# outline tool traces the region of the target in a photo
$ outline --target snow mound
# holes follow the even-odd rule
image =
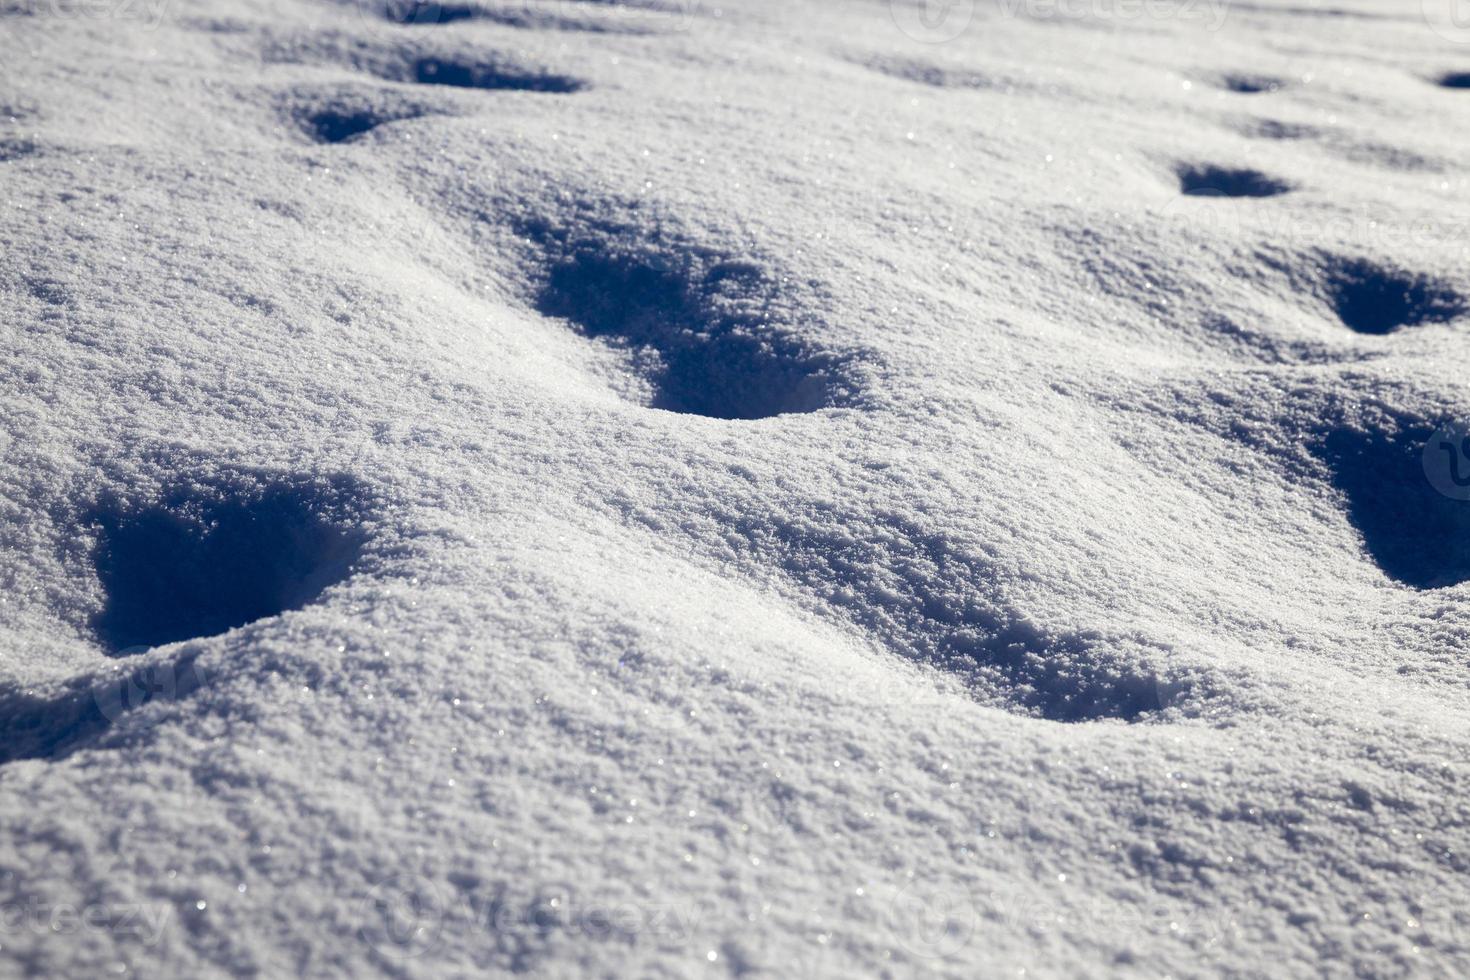
[[[1470,404],[1457,373],[1470,345],[1470,251],[1456,207],[1468,191],[1457,25],[1387,1],[1114,4],[613,0],[192,0],[188,5],[17,0],[0,12],[0,665],[0,957],[22,975],[952,976],[1470,975],[1470,676]]]

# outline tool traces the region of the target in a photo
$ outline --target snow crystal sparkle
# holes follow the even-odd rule
[[[1462,179],[1470,104],[1453,11],[1378,1],[751,1],[745,4],[348,0],[123,4],[0,1],[0,330],[0,822],[0,957],[15,974],[288,975],[311,963],[339,973],[870,976],[1469,975],[1464,627],[1470,601],[1470,407],[1458,377],[1470,328]]]

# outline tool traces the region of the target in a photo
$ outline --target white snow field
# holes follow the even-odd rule
[[[1470,24],[1448,0],[762,0],[755,2],[460,0],[6,0],[0,7],[0,637],[0,976],[1197,977],[1470,976],[1470,270]]]

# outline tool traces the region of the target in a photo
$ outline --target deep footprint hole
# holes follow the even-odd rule
[[[753,298],[759,300],[767,284],[760,270],[740,263],[722,263],[697,276],[586,248],[553,266],[535,304],[542,314],[569,320],[586,335],[653,355],[642,360],[653,365],[647,378],[654,388],[653,408],[722,419],[750,420],[829,407],[834,403],[827,360],[810,352],[795,337],[727,309]]]
[[[0,138],[0,162],[7,162],[35,155],[38,151],[37,146],[29,140]]]
[[[1418,590],[1448,587],[1470,580],[1470,491],[1455,494],[1436,487],[1430,476],[1441,474],[1456,481],[1446,488],[1470,488],[1470,457],[1465,456],[1464,440],[1446,440],[1430,425],[1420,422],[1382,430],[1336,429],[1325,437],[1319,451],[1330,471],[1333,485],[1344,496],[1348,520],[1361,536],[1365,552],[1388,577]]]
[[[518,70],[438,58],[422,58],[412,64],[410,76],[416,83],[485,90],[505,90],[565,94],[578,92],[586,87],[580,80],[557,74]]]
[[[309,134],[316,140],[323,143],[339,143],[346,142],[388,123],[414,118],[417,114],[386,114],[370,109],[327,109],[305,115],[303,122]]]
[[[391,23],[407,27],[431,27],[471,20],[524,29],[551,29],[626,34],[646,34],[655,30],[655,23],[641,24],[628,21],[632,12],[685,16],[689,12],[679,7],[661,11],[656,5],[626,5],[597,0],[584,4],[525,3],[491,6],[472,3],[441,3],[410,0],[379,0],[381,18]],[[601,21],[580,11],[583,6],[592,11],[602,8],[618,15],[618,20]]]
[[[330,143],[338,143],[346,141],[371,130],[382,124],[383,120],[371,112],[346,112],[330,110],[310,115],[306,121],[309,131],[319,142]]]
[[[1454,89],[1470,89],[1470,72],[1456,72],[1447,74],[1441,77],[1438,83],[1443,87]]]
[[[1423,276],[1381,267],[1365,260],[1341,260],[1329,267],[1326,280],[1329,302],[1343,324],[1358,333],[1372,335],[1385,335],[1406,327],[1450,321],[1466,311],[1465,299],[1448,285]]]
[[[1210,165],[1183,165],[1177,169],[1181,192],[1186,195],[1195,196],[1239,198],[1243,197],[1258,198],[1276,196],[1286,193],[1292,189],[1290,184],[1252,169],[1223,167]]]
[[[333,488],[278,485],[247,493],[189,487],[170,493],[163,502],[142,508],[105,507],[90,516],[99,532],[93,562],[106,599],[92,624],[98,638],[113,655],[194,638],[211,636],[309,604],[330,586],[346,579],[360,556],[365,537],[342,515]]]
[[[478,12],[475,7],[467,4],[426,2],[415,0],[389,0],[380,8],[383,18],[392,23],[405,26],[437,26],[475,18]]]
[[[1260,94],[1277,92],[1283,87],[1283,83],[1280,79],[1268,76],[1237,73],[1224,75],[1220,80],[1221,87],[1229,91],[1241,94]]]

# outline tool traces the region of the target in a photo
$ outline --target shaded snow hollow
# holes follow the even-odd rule
[[[1470,589],[1470,406],[1455,371],[1470,350],[1463,176],[1470,100],[1459,28],[1383,0],[1129,5],[851,3],[183,1],[169,4],[0,4],[0,367],[0,572],[0,973],[74,975],[1172,976],[1470,974],[1466,626]]]

